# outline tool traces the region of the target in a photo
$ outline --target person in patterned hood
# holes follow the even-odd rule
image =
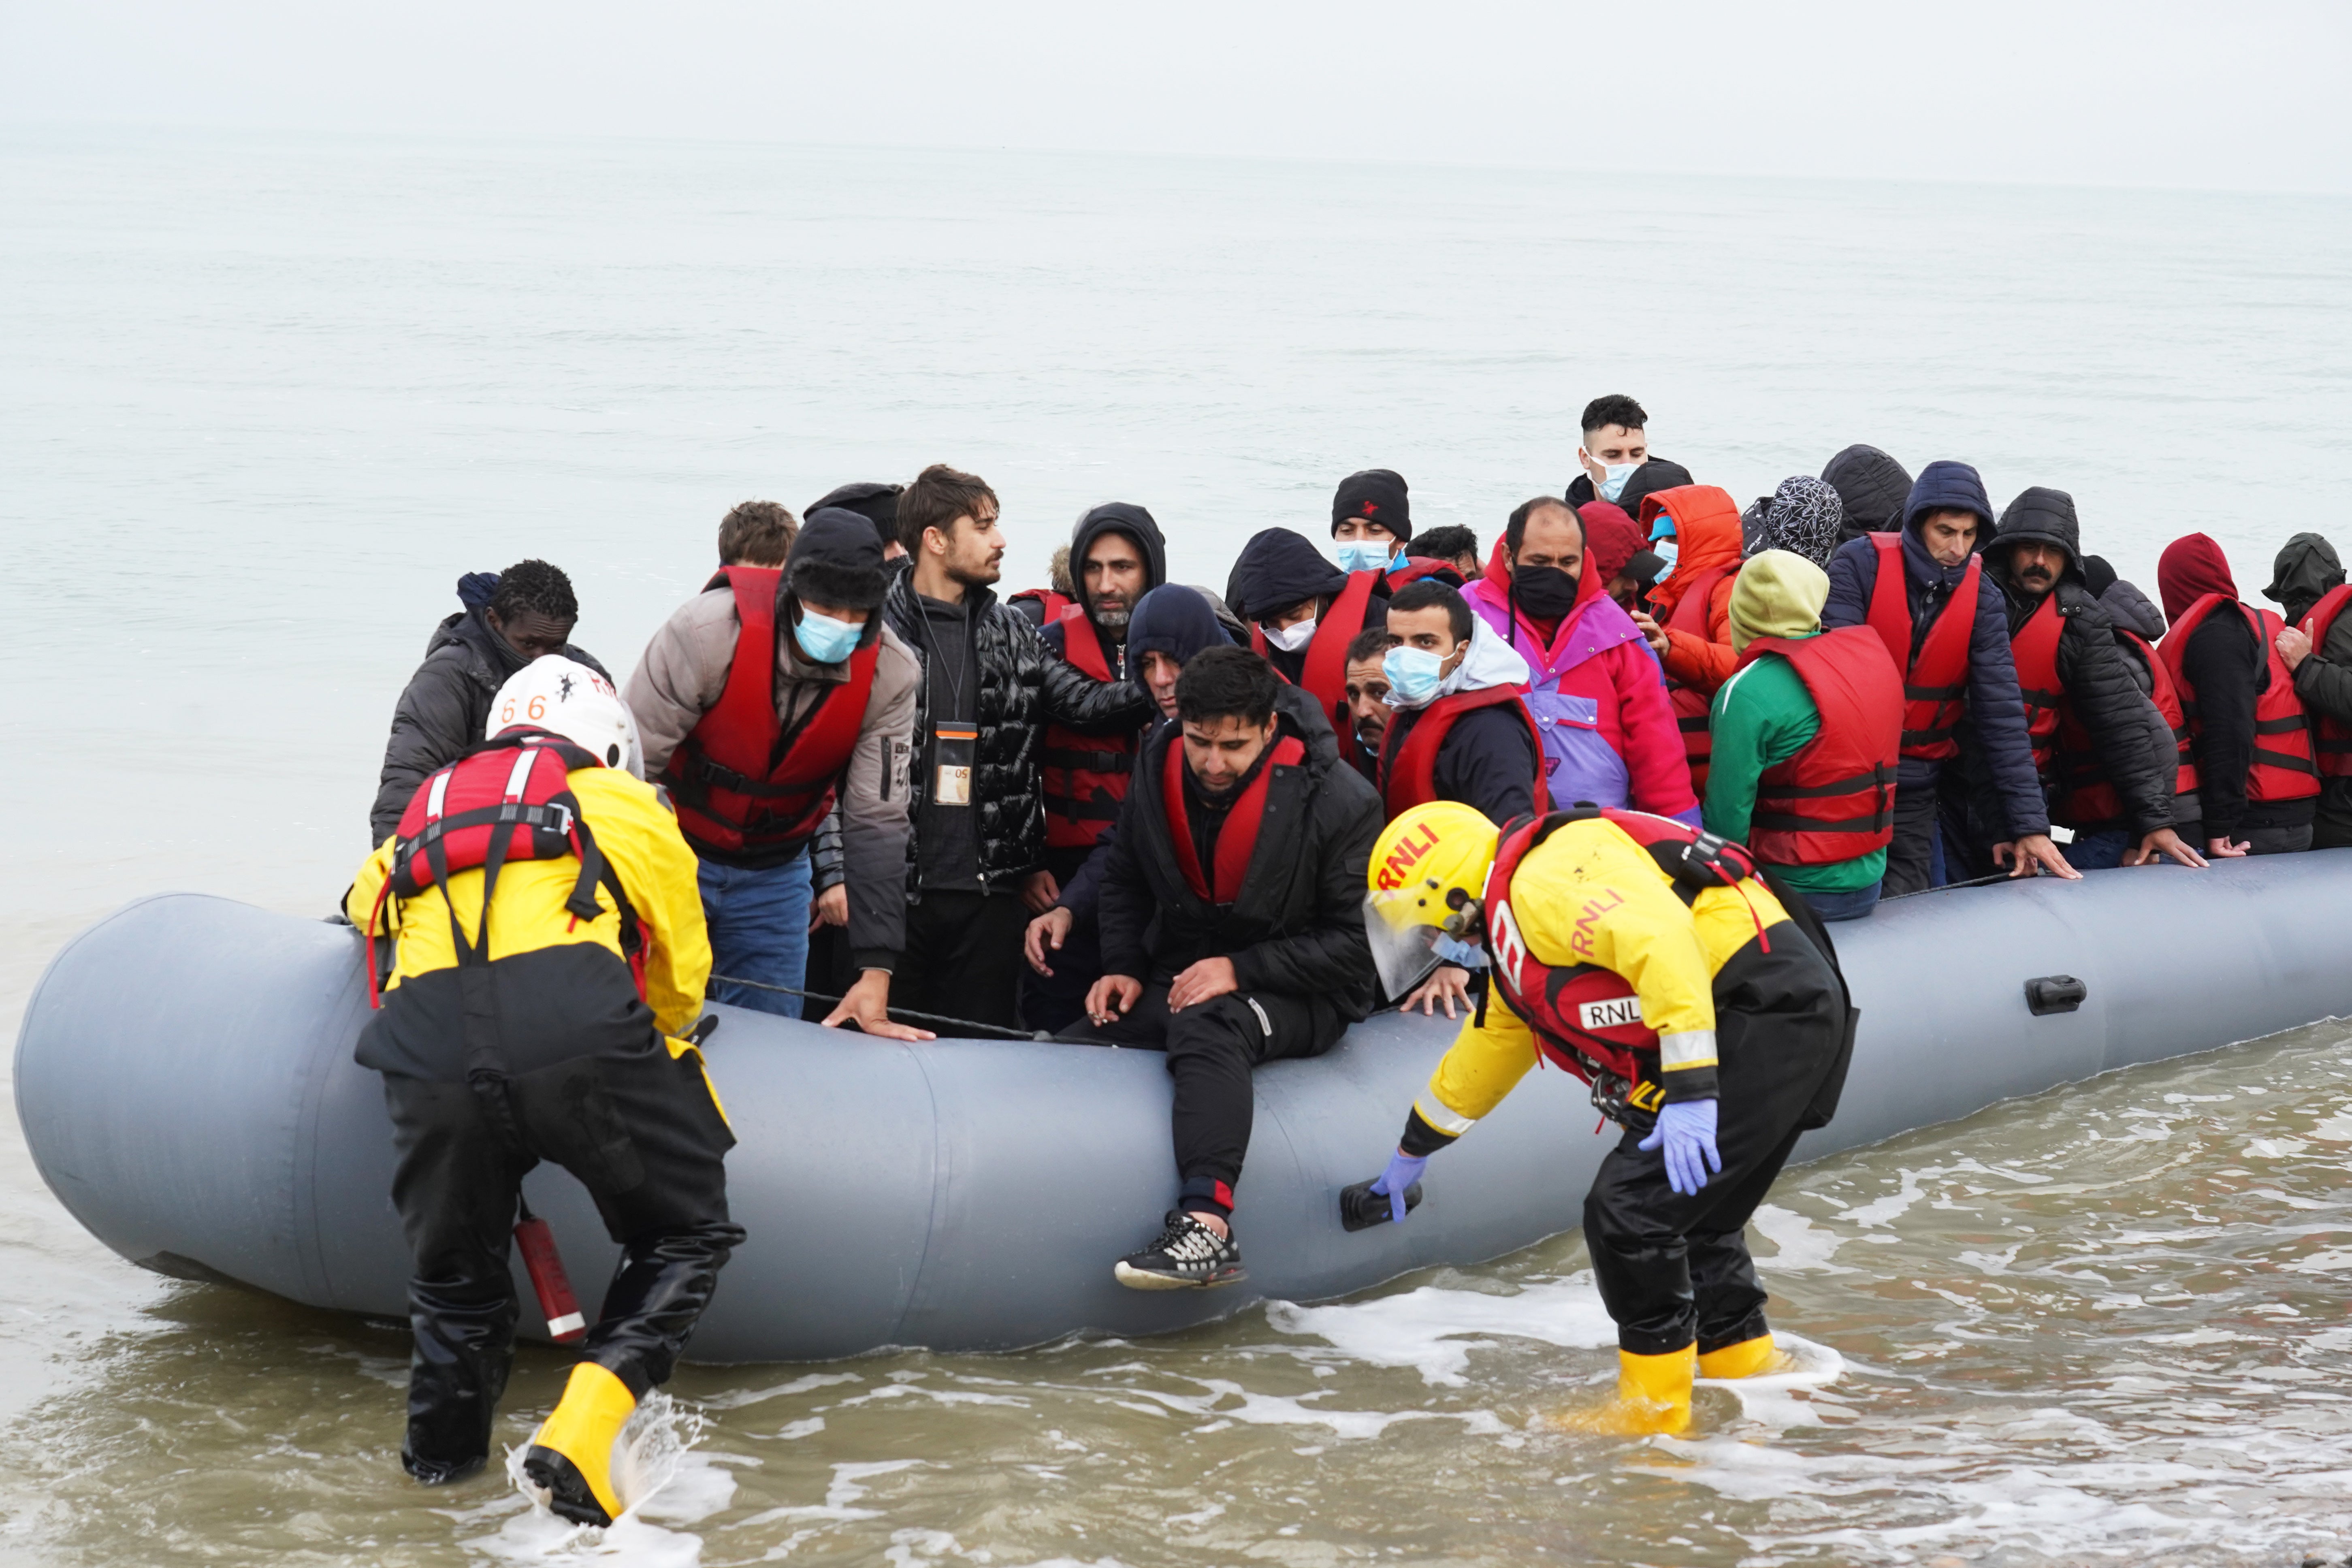
[[[1825,569],[1842,537],[1844,517],[1843,502],[1836,489],[1821,479],[1799,475],[1783,479],[1766,506],[1746,553],[1750,557],[1775,548],[1797,554]]]

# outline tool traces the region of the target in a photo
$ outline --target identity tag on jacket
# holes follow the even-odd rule
[[[935,805],[950,806],[969,806],[971,799],[971,777],[978,731],[975,726],[959,722],[941,722],[934,727],[935,779],[930,799]]]

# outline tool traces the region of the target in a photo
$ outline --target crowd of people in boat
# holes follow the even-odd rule
[[[664,783],[698,857],[717,973],[782,989],[716,988],[719,999],[797,1015],[802,990],[958,1018],[1052,1031],[1069,1025],[1100,967],[1099,885],[1143,735],[1174,712],[1177,673],[1209,647],[1250,648],[1310,708],[1339,763],[1372,783],[1390,817],[1420,800],[1457,799],[1501,822],[1555,803],[1627,806],[1700,826],[1775,864],[1826,920],[1864,916],[1880,898],[2005,871],[2054,873],[2352,844],[2352,629],[2337,554],[2321,535],[2299,532],[2280,550],[2267,608],[2242,603],[2221,550],[2202,533],[2172,542],[2158,566],[2163,610],[2084,545],[2072,496],[2035,485],[1997,511],[1969,464],[1937,460],[1914,479],[1886,452],[1857,445],[1747,505],[1647,449],[1641,405],[1617,395],[1590,405],[1572,483],[1513,510],[1486,552],[1469,527],[1414,531],[1407,481],[1387,469],[1351,474],[1335,490],[1327,545],[1277,526],[1249,539],[1218,593],[1168,584],[1162,531],[1144,506],[1107,502],[1082,516],[1047,584],[999,596],[1005,534],[985,482],[939,466],[909,484],[847,484],[807,510],[747,501],[720,524],[718,575],[657,632],[624,687],[649,777]],[[577,602],[559,568],[528,562],[469,578],[396,710],[370,829],[383,840],[420,782],[477,742],[491,695],[525,661],[555,651],[605,670],[572,642]]]
[[[661,626],[621,683],[581,647],[571,584],[544,561],[469,578],[397,705],[350,918],[394,942],[360,1059],[386,1074],[418,1271],[411,1469],[454,1475],[480,1447],[514,1316],[498,1221],[530,1159],[557,1158],[588,1181],[626,1250],[592,1359],[531,1453],[544,1484],[587,1519],[612,1500],[575,1440],[660,1381],[740,1231],[728,1222],[718,1161],[730,1139],[698,1064],[702,998],[905,1038],[938,1018],[1167,1053],[1177,1199],[1160,1240],[1115,1262],[1120,1282],[1146,1289],[1222,1284],[1242,1277],[1231,1221],[1251,1127],[1254,1068],[1320,1052],[1381,1005],[1470,1017],[1370,1197],[1403,1220],[1424,1163],[1504,1094],[1541,1050],[1587,1079],[1629,1143],[1587,1207],[1587,1232],[1631,1361],[1687,1391],[1690,1356],[1762,1365],[1762,1295],[1737,1234],[1801,1129],[1827,1117],[1853,1036],[1824,923],[1867,917],[1880,899],[1983,877],[2053,875],[2352,844],[2352,591],[2327,541],[2301,532],[2279,552],[2268,609],[2242,602],[2220,547],[2192,533],[2162,551],[2157,605],[2084,547],[2072,496],[2035,485],[1996,511],[1975,468],[1854,446],[1748,504],[1648,449],[1641,405],[1614,395],[1587,407],[1571,483],[1512,509],[1488,543],[1464,526],[1416,530],[1406,479],[1377,468],[1339,481],[1325,538],[1272,526],[1245,542],[1219,590],[1169,581],[1161,528],[1143,505],[1109,501],[1081,516],[1048,584],[999,595],[1006,537],[993,489],[951,467],[835,489],[804,510],[745,501],[719,522],[715,575]],[[1744,1059],[1717,1047],[1717,1009],[1746,1010]],[[1729,1088],[1775,1037],[1769,1079]]]

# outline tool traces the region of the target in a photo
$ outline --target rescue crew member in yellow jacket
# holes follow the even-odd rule
[[[695,1044],[710,958],[693,855],[665,804],[640,777],[634,723],[610,682],[578,662],[548,655],[515,674],[493,700],[485,742],[425,780],[393,836],[362,865],[346,909],[367,937],[372,985],[382,939],[391,939],[390,973],[355,1057],[383,1074],[398,1157],[393,1193],[415,1260],[409,1295],[414,1342],[404,1467],[427,1484],[459,1480],[483,1467],[511,1359],[518,1307],[508,1260],[522,1176],[543,1158],[560,1163],[587,1186],[623,1256],[558,1408],[533,1437],[523,1469],[563,1518],[601,1526],[622,1511],[609,1476],[612,1442],[640,1399],[667,1378],[742,1230],[729,1220],[722,1156],[733,1141]]]
[[[1661,816],[1591,806],[1517,820],[1502,829],[1460,804],[1435,801],[1394,820],[1372,854],[1367,926],[1389,986],[1461,944],[1481,943],[1491,961],[1489,989],[1409,1113],[1402,1142],[1381,1177],[1345,1194],[1341,1216],[1352,1227],[1406,1217],[1429,1156],[1470,1131],[1543,1057],[1590,1082],[1594,1106],[1626,1130],[1601,1166],[1584,1206],[1584,1233],[1603,1301],[1619,1328],[1621,1373],[1616,1402],[1575,1424],[1620,1434],[1676,1432],[1687,1426],[1694,1377],[1743,1378],[1775,1364],[1774,1348],[1743,1229],[1804,1130],[1827,1123],[1843,1084],[1854,1016],[1825,932],[1799,896],[1775,894],[1741,848]]]

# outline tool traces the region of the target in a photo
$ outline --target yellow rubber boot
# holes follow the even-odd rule
[[[1756,1337],[1699,1355],[1697,1363],[1698,1376],[1708,1379],[1733,1380],[1748,1377],[1777,1367],[1783,1360],[1777,1351],[1769,1331]]]
[[[1675,1435],[1685,1429],[1690,1423],[1693,1383],[1697,1361],[1695,1344],[1659,1355],[1642,1355],[1620,1350],[1620,1379],[1615,1400],[1599,1409],[1568,1417],[1562,1424],[1570,1429],[1618,1436]]]
[[[610,1475],[613,1445],[637,1403],[619,1376],[595,1363],[576,1364],[558,1407],[534,1435],[522,1464],[527,1478],[549,1492],[551,1510],[572,1522],[606,1526],[623,1511]]]

